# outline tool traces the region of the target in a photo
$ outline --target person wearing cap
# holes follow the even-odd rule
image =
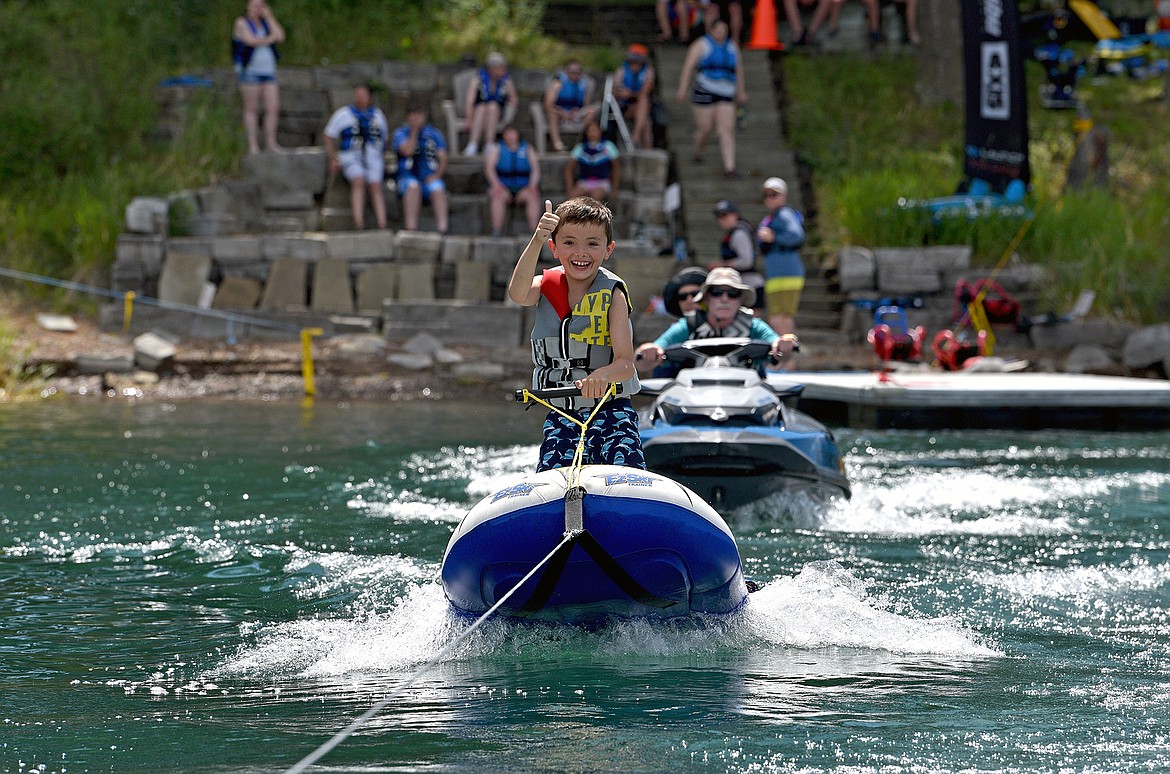
[[[764,295],[764,278],[756,269],[757,246],[754,227],[742,218],[740,209],[737,203],[729,199],[723,199],[716,203],[713,213],[724,233],[720,243],[719,258],[706,264],[709,270],[721,267],[729,267],[738,271],[744,281],[756,290],[756,302],[762,302]]]
[[[471,79],[465,98],[465,127],[468,132],[468,143],[464,150],[464,155],[476,155],[481,147],[485,147],[497,137],[499,123],[509,102],[518,103],[517,91],[508,71],[507,61],[503,54],[492,51],[485,60],[485,66],[478,71],[477,77]]]
[[[683,64],[676,99],[681,104],[687,100],[687,90],[689,85],[694,125],[692,156],[694,163],[701,163],[703,152],[713,132],[717,135],[725,178],[736,179],[736,108],[746,104],[743,64],[737,44],[729,38],[729,26],[721,20],[714,23],[711,32],[697,39],[689,48]]]
[[[704,280],[696,300],[700,308],[685,315],[653,341],[642,344],[635,351],[636,360],[644,367],[656,367],[664,360],[666,348],[693,339],[722,338],[745,338],[771,343],[771,358],[778,359],[791,352],[797,343],[794,335],[781,336],[770,326],[751,312],[749,307],[755,302],[755,289],[743,282],[739,272],[730,268],[722,267],[711,270]],[[759,372],[763,373],[766,363],[756,363]]]
[[[805,239],[802,215],[787,204],[787,184],[782,178],[770,177],[762,185],[764,204],[769,211],[755,232],[764,261],[766,278],[765,282],[766,304],[769,322],[782,334],[795,334],[795,319],[804,283],[805,273],[800,251]]]
[[[615,70],[613,80],[613,93],[622,111],[623,117],[632,125],[631,138],[637,148],[652,148],[653,140],[650,118],[651,101],[656,77],[654,69],[649,62],[649,50],[644,44],[633,44],[627,49],[623,63]]]
[[[671,315],[678,318],[698,309],[698,304],[695,300],[700,293],[702,285],[708,274],[707,270],[696,266],[692,266],[680,270],[669,279],[663,289],[662,297],[665,310]]]

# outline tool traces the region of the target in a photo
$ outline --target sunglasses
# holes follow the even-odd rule
[[[770,190],[763,193],[763,198],[772,198],[781,196],[780,192]]]
[[[690,300],[697,296],[702,291],[698,290],[693,290],[691,291],[681,291],[677,294],[677,298],[679,301]]]
[[[725,297],[732,299],[737,299],[741,297],[742,291],[738,289],[728,288],[709,288],[706,295],[713,298]]]

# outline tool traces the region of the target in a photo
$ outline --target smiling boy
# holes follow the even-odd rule
[[[528,244],[519,257],[508,286],[508,297],[519,305],[538,307],[532,332],[533,384],[534,389],[577,386],[582,396],[552,400],[550,404],[582,421],[588,418],[612,382],[622,384],[622,396],[605,401],[587,427],[584,462],[645,468],[636,413],[628,397],[640,388],[635,370],[629,293],[623,280],[602,266],[613,251],[612,212],[603,204],[585,195],[561,203],[554,212],[550,200]],[[555,409],[547,415],[537,471],[570,466],[581,434],[579,426]],[[536,275],[537,260],[546,241],[560,265]]]

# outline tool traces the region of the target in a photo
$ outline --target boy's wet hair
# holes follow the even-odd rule
[[[555,212],[561,220],[549,236],[554,242],[561,226],[567,223],[580,224],[597,224],[604,228],[606,236],[606,244],[613,242],[612,212],[605,204],[587,196],[580,196],[565,201],[556,207]]]

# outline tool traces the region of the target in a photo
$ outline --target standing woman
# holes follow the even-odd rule
[[[510,204],[524,204],[529,230],[535,231],[543,209],[543,202],[540,191],[540,167],[537,155],[532,145],[522,139],[519,129],[514,125],[508,125],[502,131],[500,140],[489,147],[485,154],[484,172],[488,182],[488,194],[492,236],[501,236],[507,208]]]
[[[690,99],[694,116],[693,161],[701,163],[703,152],[713,130],[717,134],[722,158],[725,178],[737,178],[735,135],[737,105],[744,105],[746,101],[742,60],[737,44],[729,38],[729,27],[725,21],[717,21],[709,33],[690,44],[683,66],[676,98],[679,103],[685,102],[693,74],[694,81]]]
[[[279,90],[276,75],[276,67],[279,54],[276,45],[285,41],[285,32],[265,0],[249,0],[244,15],[236,19],[233,29],[232,52],[243,104],[243,117],[249,153],[260,152],[258,137],[260,103],[264,106],[264,132],[266,149],[270,151],[280,150],[277,140],[277,125],[280,107]]]

